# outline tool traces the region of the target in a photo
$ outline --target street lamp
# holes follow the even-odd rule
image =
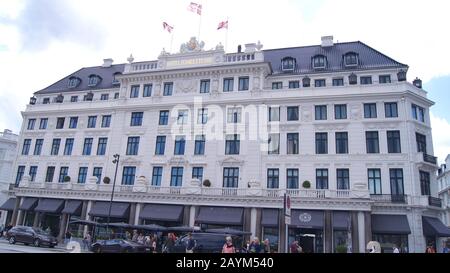
[[[114,157],[114,160],[111,162],[116,165],[115,174],[114,178],[112,191],[111,198],[110,202],[108,215],[106,228],[106,232],[109,236],[109,228],[111,212],[112,208],[112,204],[114,195],[116,181],[118,169],[119,164],[120,156],[119,154],[116,154],[112,157]],[[109,238],[111,239],[110,236]]]

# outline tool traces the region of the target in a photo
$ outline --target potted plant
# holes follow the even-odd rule
[[[106,176],[106,177],[103,178],[103,183],[105,184],[109,184],[110,182],[110,178]]]
[[[70,182],[71,181],[71,177],[69,176],[65,176],[64,178],[64,182]]]
[[[336,253],[347,253],[347,246],[345,245],[340,245],[336,246]]]
[[[302,185],[303,187],[303,188],[307,189],[311,188],[311,182],[307,180],[305,180]]]
[[[203,186],[208,187],[212,186],[211,185],[211,184],[210,180],[207,179],[203,181]]]

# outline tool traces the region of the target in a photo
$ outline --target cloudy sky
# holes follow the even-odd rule
[[[8,128],[18,132],[22,121],[20,112],[24,109],[32,93],[47,86],[82,67],[101,65],[103,58],[113,58],[116,63],[124,63],[131,52],[138,61],[156,59],[162,49],[176,51],[181,43],[199,34],[199,16],[188,12],[186,8],[192,0],[136,0],[118,1],[96,0],[0,0],[0,130]],[[265,49],[303,45],[318,44],[322,35],[333,35],[339,42],[360,40],[393,58],[410,66],[407,80],[411,81],[417,76],[423,79],[430,98],[438,103],[432,108],[432,120],[435,151],[441,162],[450,151],[450,95],[450,61],[448,28],[450,24],[450,1],[444,0],[278,0],[274,1],[248,0],[196,0],[204,5],[200,38],[205,41],[207,50],[221,42],[225,44],[225,31],[216,31],[217,23],[229,18],[228,51],[235,51],[238,44],[261,41]],[[170,35],[162,30],[162,21],[166,21],[175,27],[172,49]]]

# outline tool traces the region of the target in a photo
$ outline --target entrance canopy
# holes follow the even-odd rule
[[[408,220],[406,215],[372,215],[371,219],[372,225],[372,233],[381,234],[391,234],[393,235],[404,234],[406,235],[412,233],[409,225]]]
[[[39,212],[50,213],[60,213],[63,208],[64,204],[64,200],[60,199],[41,199],[38,203],[37,208],[36,206],[35,211]]]
[[[450,237],[450,228],[446,226],[442,223],[440,219],[432,217],[428,217],[424,216],[422,217],[423,233],[423,234],[427,236],[444,237]]]
[[[0,206],[0,210],[9,211],[13,211],[15,206],[16,200],[16,198],[9,198],[5,203]]]
[[[351,225],[350,213],[346,211],[334,211],[333,214],[333,229],[335,230],[342,231],[346,231],[350,229]]]
[[[129,203],[123,203],[113,202],[111,208],[111,218],[128,218],[130,205]],[[93,206],[90,212],[89,211],[89,215],[96,217],[108,217],[110,205],[110,202],[105,202],[97,201]]]
[[[320,210],[292,210],[291,215],[291,227],[295,226],[299,228],[322,229],[323,229],[324,225],[324,212]]]
[[[64,208],[61,213],[73,215],[81,214],[82,205],[82,201],[78,200],[67,200]]]
[[[140,219],[159,221],[181,222],[183,213],[183,206],[170,205],[148,204],[144,206],[144,207],[140,214]]]
[[[238,226],[243,224],[243,214],[244,208],[220,207],[201,207],[198,215],[196,221],[199,223],[205,224],[222,225]]]
[[[262,217],[261,224],[263,227],[278,227],[279,223],[279,209],[263,209],[262,213]]]
[[[29,211],[33,210],[36,206],[38,202],[38,198],[26,197],[24,197],[24,199],[22,203],[19,208],[21,210]]]

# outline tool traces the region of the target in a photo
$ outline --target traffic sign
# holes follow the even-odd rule
[[[290,196],[289,194],[285,194],[284,197],[284,212],[286,216],[291,216],[291,201]]]
[[[285,224],[287,225],[291,225],[291,217],[289,216],[285,216]]]

